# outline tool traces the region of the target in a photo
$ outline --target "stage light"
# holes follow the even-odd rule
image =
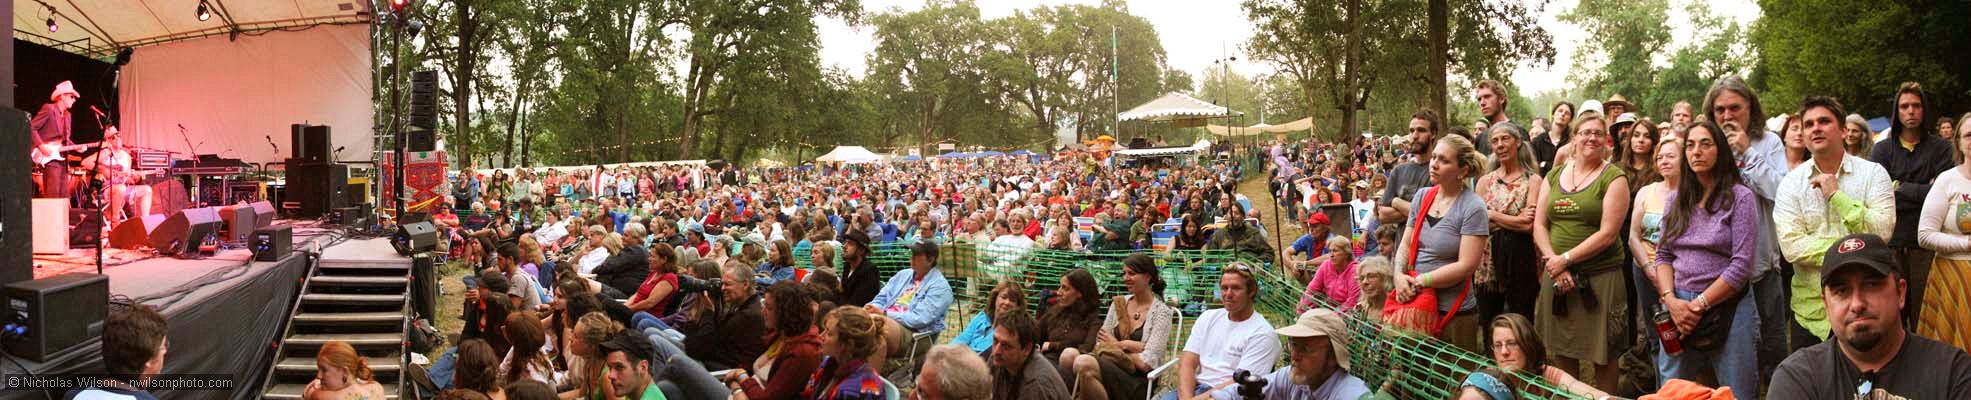
[[[196,8],[196,16],[198,21],[207,21],[211,18],[210,7],[207,1],[201,0]]]
[[[53,33],[58,31],[59,27],[56,21],[52,15],[46,20],[49,33],[50,32]]]
[[[408,6],[409,0],[391,0],[391,4],[394,11],[401,12]]]

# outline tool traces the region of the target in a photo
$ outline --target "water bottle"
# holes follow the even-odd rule
[[[1661,305],[1657,305],[1655,309],[1654,320],[1658,338],[1662,344],[1662,349],[1666,355],[1679,355],[1682,351],[1680,334],[1670,313]]]

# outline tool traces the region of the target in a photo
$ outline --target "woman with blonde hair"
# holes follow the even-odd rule
[[[822,349],[826,356],[819,369],[808,381],[799,398],[806,399],[881,399],[890,397],[889,389],[883,385],[877,369],[868,363],[868,359],[876,354],[883,346],[883,323],[859,306],[845,305],[831,310],[823,320]]]
[[[1870,155],[1872,144],[1872,133],[1868,126],[1867,120],[1859,114],[1849,114],[1845,120],[1845,131],[1844,144],[1848,154],[1865,159]]]
[[[837,252],[837,246],[831,242],[815,242],[811,251],[811,270],[815,272],[826,272],[832,274],[837,274],[837,269],[835,263]]]
[[[1397,318],[1396,324],[1434,333],[1439,338],[1460,348],[1475,352],[1479,350],[1480,323],[1471,283],[1474,273],[1481,265],[1490,231],[1484,199],[1465,181],[1479,176],[1485,165],[1484,158],[1469,140],[1457,135],[1447,135],[1437,140],[1429,154],[1428,178],[1434,185],[1418,189],[1415,197],[1419,205],[1407,216],[1408,226],[1395,253],[1394,289],[1392,293],[1400,304],[1415,301],[1424,288],[1435,288],[1437,303],[1419,305],[1437,312],[1410,312],[1391,316]]]
[[[373,373],[361,356],[357,354],[351,345],[342,341],[330,341],[322,346],[317,355],[317,378],[306,386],[302,398],[306,400],[326,400],[350,398],[371,398],[380,399],[386,396],[383,386],[375,380]]]

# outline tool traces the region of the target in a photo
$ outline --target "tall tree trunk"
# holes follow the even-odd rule
[[[471,120],[472,110],[472,90],[476,75],[476,61],[478,53],[478,29],[479,21],[474,14],[473,1],[465,0],[456,2],[455,23],[458,27],[458,46],[453,61],[457,67],[453,70],[453,84],[452,99],[456,107],[455,118],[455,138],[461,141],[459,159],[464,168],[471,168],[474,164],[472,155],[476,150],[473,143]]]
[[[1345,10],[1344,29],[1345,51],[1342,76],[1343,85],[1341,98],[1339,102],[1344,137],[1357,136],[1355,117],[1359,105],[1358,88],[1361,74],[1359,70],[1361,46],[1362,41],[1359,16],[1362,0],[1345,0],[1344,5]]]
[[[1429,64],[1427,74],[1430,95],[1429,107],[1442,115],[1448,115],[1448,69],[1447,65],[1448,29],[1448,0],[1429,0],[1428,17]]]
[[[530,82],[526,79],[521,79],[513,90],[512,101],[513,105],[510,110],[504,144],[501,150],[502,154],[501,165],[506,166],[513,166],[512,157],[519,116],[524,104],[528,86]]]

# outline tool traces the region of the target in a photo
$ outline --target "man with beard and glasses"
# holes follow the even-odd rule
[[[1855,234],[1842,238],[1825,250],[1824,268],[1820,281],[1824,301],[1832,327],[1832,340],[1805,348],[1787,357],[1773,376],[1766,399],[1971,399],[1971,354],[1942,343],[1904,330],[1902,310],[1908,283],[1901,269],[1895,266],[1896,252],[1875,234]]]
[[[1263,393],[1265,399],[1328,399],[1351,400],[1359,398],[1368,393],[1369,389],[1363,381],[1350,373],[1349,345],[1349,331],[1341,315],[1330,309],[1317,308],[1300,314],[1296,324],[1276,329],[1275,333],[1287,337],[1291,365],[1277,370],[1266,376],[1268,383]]]

